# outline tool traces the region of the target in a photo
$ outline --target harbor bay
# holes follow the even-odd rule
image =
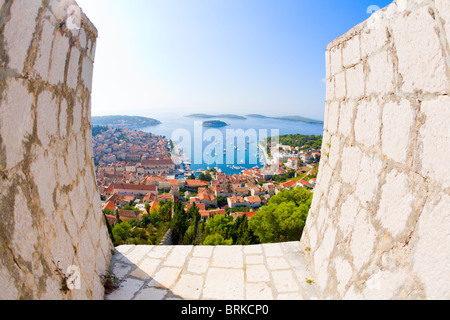
[[[228,126],[220,128],[205,128],[201,119],[189,117],[178,114],[161,114],[153,117],[161,121],[160,125],[139,129],[145,132],[163,136],[174,143],[174,149],[172,153],[182,162],[180,168],[188,173],[192,172],[197,176],[206,170],[214,168],[229,175],[238,174],[244,170],[256,167],[260,168],[265,166],[267,161],[267,154],[265,155],[260,145],[267,137],[291,134],[314,135],[319,136],[323,135],[323,124],[298,122],[280,119],[248,117],[243,119],[238,117],[226,119]]]

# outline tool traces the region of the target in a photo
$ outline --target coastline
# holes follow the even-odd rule
[[[264,158],[264,167],[269,165],[270,161],[269,156],[268,156],[266,148],[263,146],[261,140],[258,144],[258,148],[263,152]]]

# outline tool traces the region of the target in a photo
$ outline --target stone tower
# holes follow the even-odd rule
[[[92,162],[91,103],[92,78],[97,30],[80,10],[74,1],[40,0],[0,0],[0,208],[0,299],[103,299],[104,293],[102,278],[109,266],[112,248],[103,215]]]

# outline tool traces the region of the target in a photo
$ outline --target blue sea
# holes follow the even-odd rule
[[[190,169],[194,171],[212,168],[218,168],[223,172],[230,175],[240,172],[244,169],[253,168],[257,166],[261,168],[265,165],[264,158],[258,147],[258,143],[266,137],[289,134],[316,135],[323,135],[324,125],[302,123],[285,120],[247,117],[245,121],[240,119],[217,118],[211,119],[193,118],[178,114],[163,114],[153,115],[149,114],[148,117],[159,120],[163,124],[153,127],[145,128],[139,130],[163,136],[175,142],[185,158],[190,163]],[[208,120],[221,120],[229,125],[221,128],[213,128],[203,127],[202,123]]]

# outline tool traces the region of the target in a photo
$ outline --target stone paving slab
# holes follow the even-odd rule
[[[309,269],[299,242],[245,246],[219,246],[215,247],[205,246],[132,246],[128,245],[117,247],[111,263],[111,272],[122,281],[119,288],[104,298],[107,300],[171,300],[175,299],[192,301],[199,300],[301,300],[318,299],[315,283],[307,283],[314,279]]]

